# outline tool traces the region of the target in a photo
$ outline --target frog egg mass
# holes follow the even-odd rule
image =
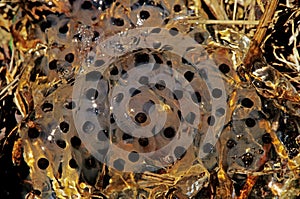
[[[17,14],[11,27],[20,34],[18,42],[14,44],[17,48],[13,63],[21,65],[16,69],[18,80],[14,91],[16,108],[20,112],[15,130],[18,139],[13,146],[13,159],[16,166],[25,165],[28,171],[24,181],[29,182],[21,189],[25,198],[100,198],[104,199],[161,198],[211,198],[207,195],[229,198],[249,195],[256,181],[268,168],[273,171],[272,163],[281,164],[293,175],[299,170],[299,142],[295,142],[299,134],[299,95],[277,70],[267,65],[263,59],[253,61],[253,71],[246,70],[243,61],[250,47],[250,37],[227,27],[201,23],[210,19],[218,10],[209,10],[204,1],[159,0],[149,1],[112,1],[82,0],[54,1],[28,1]],[[269,173],[270,182],[268,190],[274,189],[277,180]],[[288,91],[276,90],[275,82],[285,87]],[[285,105],[281,105],[280,92],[285,98]],[[246,3],[238,2],[238,10]],[[7,9],[12,9],[13,3],[9,3]]]

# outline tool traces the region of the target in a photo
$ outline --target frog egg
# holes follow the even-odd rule
[[[211,152],[218,137],[218,133],[222,128],[223,117],[217,117],[213,114],[217,106],[220,113],[224,115],[225,107],[223,106],[226,96],[218,75],[219,71],[212,60],[207,60],[208,56],[197,42],[191,38],[189,46],[186,41],[180,48],[175,44],[177,40],[184,41],[182,33],[161,29],[158,36],[154,28],[130,30],[119,35],[109,38],[96,49],[105,54],[106,61],[102,61],[96,52],[95,66],[76,80],[74,87],[73,98],[77,100],[78,107],[74,112],[75,125],[84,143],[89,143],[86,148],[98,159],[105,156],[105,160],[99,159],[118,170],[127,171],[133,170],[137,172],[152,162],[151,167],[156,168],[164,168],[183,157],[187,149],[193,144],[193,142],[199,127],[205,136],[201,137],[200,157],[204,157]],[[109,147],[106,151],[106,156],[99,153],[103,148],[95,138],[99,130],[107,132],[108,136]],[[95,117],[87,117],[87,110],[93,110],[93,106],[102,107],[100,113]],[[206,71],[206,79],[202,77],[200,70]],[[157,50],[153,50],[154,43],[160,45]],[[104,80],[106,85],[97,85]],[[206,114],[200,117],[201,110]],[[134,164],[138,166],[134,170]],[[86,81],[91,79],[96,81]],[[103,91],[102,95],[98,94]],[[224,109],[223,113],[220,108]]]
[[[157,27],[163,25],[165,16],[164,14],[165,12],[164,10],[158,7],[144,5],[142,6],[134,6],[133,5],[132,10],[130,13],[130,18],[133,24],[138,27],[141,26],[153,27]]]

